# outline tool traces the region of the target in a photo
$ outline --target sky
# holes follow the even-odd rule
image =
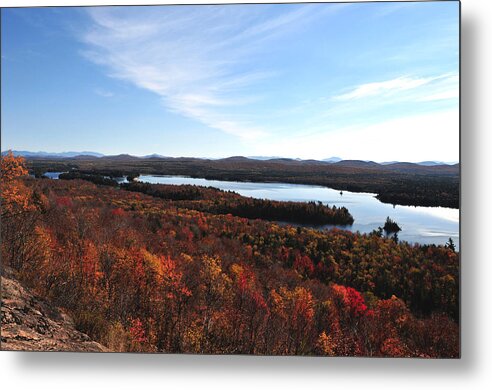
[[[108,154],[187,156],[216,158],[239,155],[321,159],[336,156],[346,159],[382,161],[439,161],[454,162],[459,160],[459,3],[454,1],[422,2],[227,5],[201,6],[4,8],[1,14],[1,121],[2,149],[56,152],[71,151],[92,151]]]

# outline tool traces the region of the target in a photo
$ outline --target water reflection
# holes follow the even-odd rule
[[[368,233],[382,225],[388,216],[397,222],[403,230],[397,234],[400,240],[425,244],[444,244],[452,237],[457,247],[459,242],[459,210],[440,207],[395,206],[383,203],[376,199],[374,194],[334,190],[326,187],[294,184],[273,183],[234,182],[175,176],[162,176],[144,175],[136,179],[143,182],[178,185],[183,184],[188,184],[204,186],[212,186],[224,190],[234,191],[244,196],[283,201],[320,201],[326,204],[347,207],[355,220],[354,224],[350,227],[345,227],[349,230]],[[334,226],[327,225],[321,228],[330,228]]]
[[[67,173],[65,172],[45,172],[44,175],[45,176],[51,179],[59,179],[59,176],[63,173]]]

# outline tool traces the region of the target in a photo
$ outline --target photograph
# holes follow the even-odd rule
[[[449,359],[461,358],[461,242],[460,227],[461,183],[460,70],[461,2],[445,1],[382,1],[304,3],[196,4],[1,7],[1,170],[0,175],[1,293],[1,350],[157,354],[281,356]]]

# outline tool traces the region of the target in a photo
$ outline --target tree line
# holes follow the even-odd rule
[[[346,207],[330,207],[318,202],[303,202],[275,201],[245,197],[230,191],[225,191],[210,187],[203,187],[191,185],[173,185],[153,184],[137,182],[121,184],[122,189],[144,193],[152,196],[175,201],[178,207],[216,214],[230,214],[241,217],[253,219],[262,219],[272,221],[282,221],[302,224],[321,225],[331,224],[340,225],[352,225],[354,220]]]

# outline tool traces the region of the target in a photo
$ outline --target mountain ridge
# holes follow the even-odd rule
[[[74,151],[62,152],[47,152],[41,151],[35,152],[23,150],[11,150],[15,156],[21,156],[30,159],[44,159],[48,158],[59,159],[96,159],[119,160],[143,160],[147,159],[156,160],[163,159],[167,160],[180,159],[195,159],[215,161],[246,162],[250,161],[263,162],[303,163],[310,164],[336,164],[346,166],[385,166],[389,167],[401,164],[411,164],[425,167],[446,166],[454,166],[459,165],[459,162],[446,162],[430,160],[417,162],[395,161],[378,162],[366,160],[343,159],[339,157],[333,157],[322,159],[305,159],[274,156],[232,156],[221,158],[174,157],[166,156],[157,153],[141,156],[136,156],[129,154],[105,155],[101,153],[89,151],[84,151],[78,152]],[[2,151],[2,156],[8,153],[8,151]]]

